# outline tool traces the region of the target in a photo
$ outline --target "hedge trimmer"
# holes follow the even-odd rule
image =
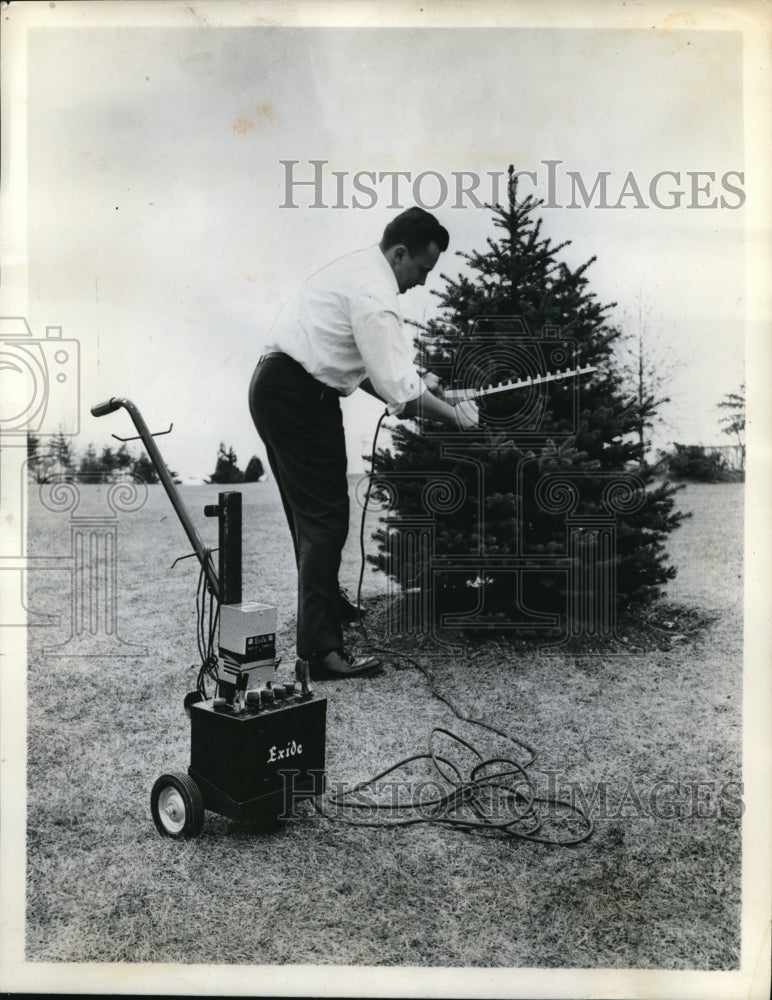
[[[508,392],[513,390],[537,387],[550,382],[561,382],[565,379],[596,372],[597,368],[589,365],[580,368],[546,373],[489,385],[481,388],[445,389],[444,396],[445,401],[454,405],[462,401],[475,400],[495,394]]]

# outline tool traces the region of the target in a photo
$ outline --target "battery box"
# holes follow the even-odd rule
[[[325,762],[326,698],[293,696],[273,707],[239,711],[216,708],[213,700],[199,702],[190,706],[191,736],[191,760],[188,772],[201,790],[205,808],[234,819],[291,816],[294,802],[323,794],[325,786]]]
[[[220,606],[219,617],[218,677],[220,681],[237,687],[241,678],[241,687],[252,688],[271,681],[276,667],[275,644],[278,610],[274,607],[256,602],[244,602],[236,604],[225,604]]]

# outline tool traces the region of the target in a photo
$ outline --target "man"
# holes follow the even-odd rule
[[[448,232],[429,212],[412,207],[389,222],[379,244],[337,259],[310,277],[280,314],[271,331],[268,346],[253,375],[249,396],[250,412],[266,448],[268,460],[277,483],[294,544],[298,574],[297,657],[308,661],[312,678],[366,676],[381,665],[374,657],[351,659],[344,654],[341,619],[347,604],[339,591],[338,572],[349,523],[347,464],[340,398],[361,387],[386,403],[389,413],[408,419],[420,414],[456,430],[474,429],[478,423],[477,406],[467,403],[454,407],[430,392],[438,386],[434,376],[421,377],[414,364],[412,339],[405,329],[397,296],[424,282],[449,242]]]

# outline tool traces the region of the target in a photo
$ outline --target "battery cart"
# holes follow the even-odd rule
[[[313,694],[305,661],[296,660],[295,681],[279,684],[274,677],[279,664],[275,648],[277,607],[242,599],[242,493],[233,491],[219,493],[218,504],[204,507],[204,515],[218,518],[218,569],[199,534],[140,411],[130,400],[116,397],[91,408],[92,415],[99,418],[123,408],[128,412],[200,563],[203,585],[216,610],[210,618],[211,629],[217,631],[217,653],[204,651],[198,689],[184,697],[184,708],[190,719],[190,764],[187,771],[161,774],[151,790],[151,815],[160,834],[173,838],[193,838],[201,833],[206,809],[235,820],[266,824],[291,814],[294,802],[323,795],[325,788],[326,700]],[[215,695],[208,698],[205,686],[206,675],[216,680]]]

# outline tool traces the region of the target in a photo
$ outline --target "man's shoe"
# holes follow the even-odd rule
[[[322,657],[309,660],[310,675],[313,680],[336,679],[371,676],[376,673],[381,672],[381,661],[373,656],[352,658],[338,651],[332,651]]]
[[[359,608],[350,601],[346,592],[341,588],[338,593],[336,604],[338,616],[342,625],[351,624],[358,621],[365,613],[363,609]]]

